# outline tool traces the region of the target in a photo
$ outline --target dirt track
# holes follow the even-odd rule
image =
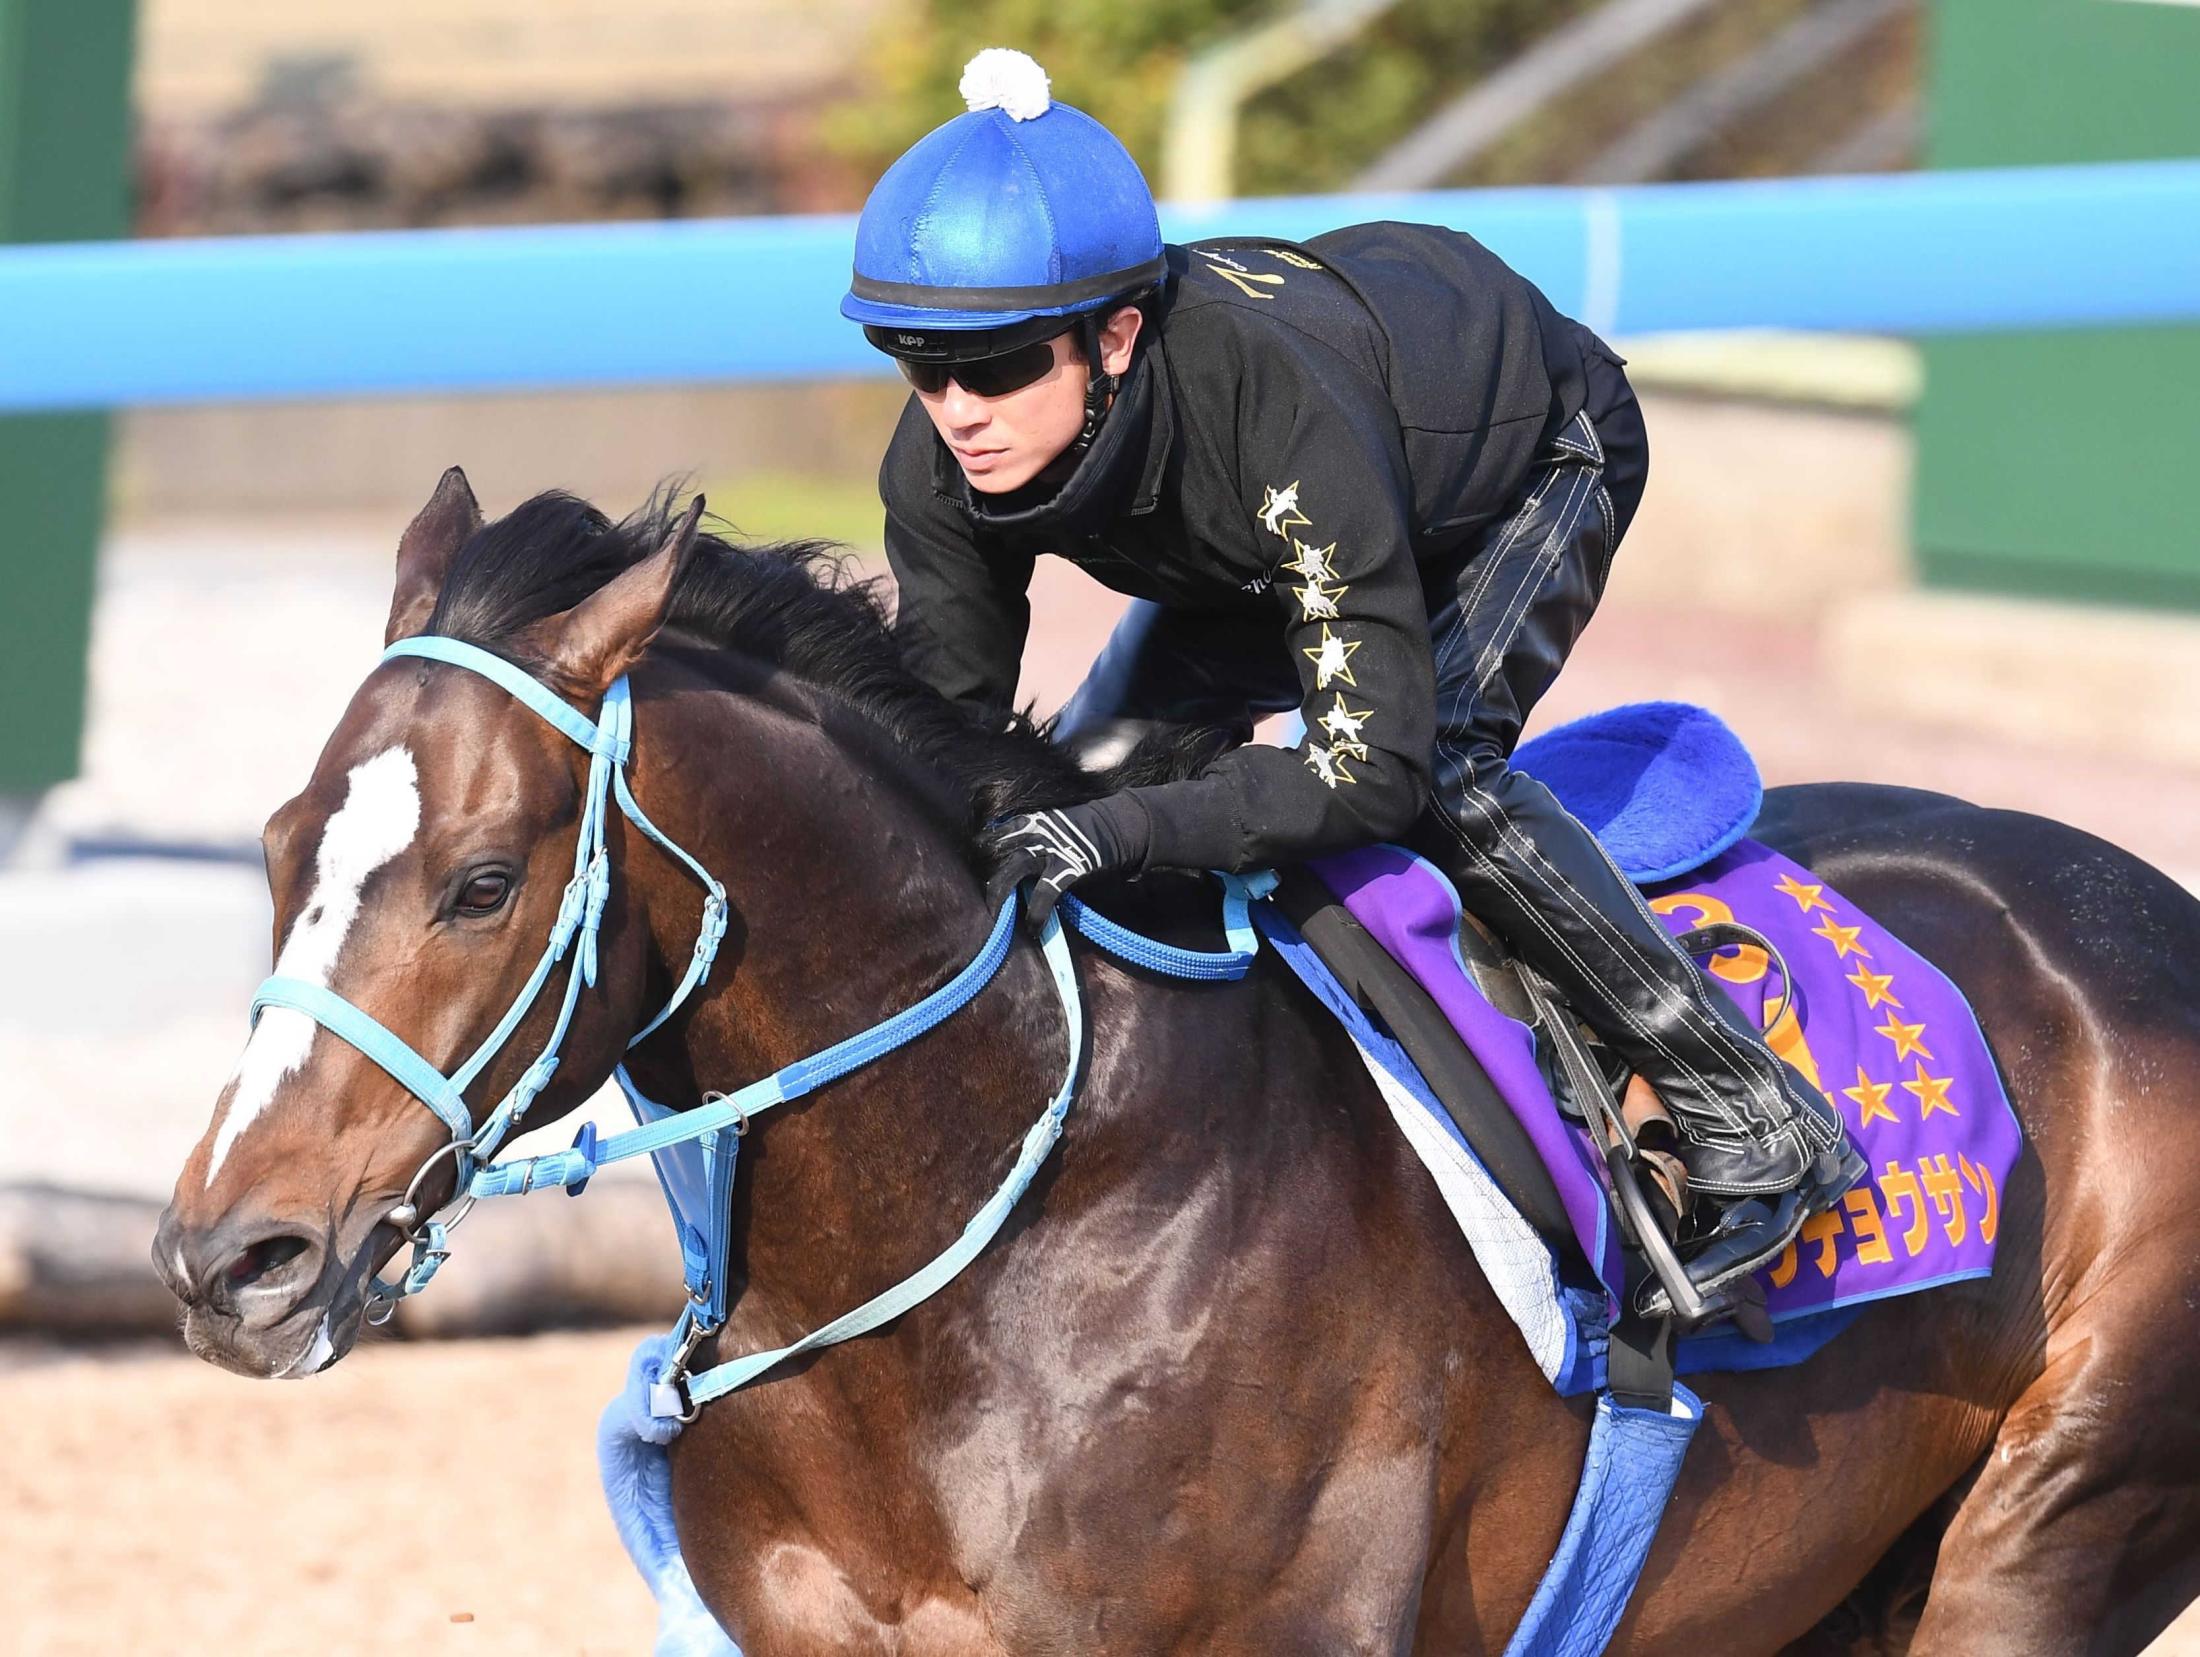
[[[0,1647],[30,1657],[85,1653],[195,1654],[636,1653],[649,1649],[654,1609],[613,1534],[597,1485],[591,1436],[598,1411],[621,1377],[637,1331],[505,1341],[368,1347],[308,1385],[254,1384],[171,1354],[45,1363],[0,1374],[0,1411],[12,1439],[0,1498]],[[2200,1616],[2190,1612],[2151,1657],[2200,1657]]]
[[[366,1348],[309,1384],[250,1383],[178,1354],[75,1360],[0,1373],[0,1412],[11,1437],[0,1498],[0,1647],[19,1654],[375,1654],[633,1653],[647,1651],[654,1628],[653,1604],[613,1532],[594,1471],[593,1424],[616,1389],[639,1332]]]

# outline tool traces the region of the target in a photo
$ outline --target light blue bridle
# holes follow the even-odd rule
[[[787,1359],[877,1328],[939,1291],[991,1242],[1060,1136],[1080,1072],[1085,1033],[1081,998],[1060,917],[1050,918],[1040,941],[1065,1018],[1067,1054],[1061,1085],[1024,1137],[1014,1167],[953,1243],[908,1279],[788,1345],[687,1374],[696,1346],[723,1325],[730,1305],[727,1264],[732,1187],[740,1140],[754,1116],[829,1083],[915,1039],[967,1005],[999,970],[1013,943],[1017,896],[1006,899],[977,955],[947,983],[888,1020],[727,1094],[709,1093],[697,1107],[676,1112],[643,1096],[621,1063],[613,1072],[641,1126],[600,1140],[591,1122],[569,1150],[498,1164],[489,1161],[550,1082],[582,988],[596,980],[598,934],[612,884],[606,834],[611,806],[693,875],[706,892],[692,959],[669,1000],[626,1044],[629,1051],[660,1028],[706,980],[728,923],[725,889],[699,861],[658,829],[635,801],[624,774],[634,733],[631,694],[624,675],[610,686],[593,721],[514,664],[472,644],[422,635],[392,643],[381,660],[415,658],[465,668],[502,688],[591,755],[573,867],[546,948],[512,1005],[470,1056],[447,1077],[376,1018],[325,987],[276,975],[263,982],[252,1000],[253,1019],[267,1006],[299,1011],[365,1055],[438,1116],[453,1135],[418,1170],[387,1219],[413,1247],[410,1267],[396,1285],[375,1279],[368,1314],[377,1321],[426,1285],[449,1254],[449,1232],[478,1199],[562,1186],[577,1196],[598,1167],[652,1154],[679,1233],[689,1302],[676,1327],[677,1352],[651,1396],[652,1413],[689,1419],[706,1402],[746,1384]],[[1219,953],[1178,949],[1118,926],[1066,895],[1060,908],[1089,939],[1127,961],[1171,976],[1208,981],[1243,977],[1258,946],[1247,905],[1272,885],[1272,876],[1222,877],[1229,948]],[[511,1038],[568,954],[574,954],[556,1020],[541,1052],[476,1130],[464,1094]],[[443,1213],[422,1220],[418,1205],[428,1176],[446,1157],[454,1160],[454,1199]]]
[[[611,868],[606,838],[609,802],[692,873],[706,892],[692,960],[669,1001],[628,1044],[630,1048],[651,1034],[683,1004],[708,973],[726,927],[725,889],[700,863],[654,826],[633,798],[624,776],[632,738],[632,704],[624,675],[605,692],[600,718],[591,720],[515,665],[481,648],[444,637],[418,636],[391,644],[381,661],[415,658],[463,667],[500,686],[591,755],[573,867],[543,954],[506,1013],[460,1067],[447,1077],[380,1021],[322,985],[273,975],[256,990],[251,1009],[255,1023],[264,1008],[281,1007],[303,1013],[372,1060],[443,1121],[453,1137],[416,1171],[399,1206],[387,1217],[415,1248],[412,1267],[396,1286],[376,1281],[374,1314],[380,1322],[398,1300],[423,1288],[448,1253],[447,1232],[470,1206],[477,1162],[486,1161],[517,1126],[553,1076],[582,988],[596,982],[598,934],[610,891]],[[546,1046],[476,1130],[464,1092],[500,1053],[569,953],[576,955]],[[418,1198],[429,1175],[447,1157],[454,1161],[455,1212],[419,1224]]]

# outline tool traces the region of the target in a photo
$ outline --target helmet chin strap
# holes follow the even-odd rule
[[[1078,332],[1080,345],[1088,365],[1088,378],[1083,423],[1080,433],[1066,452],[1072,455],[1082,455],[1095,439],[1120,384],[1120,376],[1105,371],[1102,365],[1101,344],[1102,323],[1097,312],[1088,312],[1078,319]]]

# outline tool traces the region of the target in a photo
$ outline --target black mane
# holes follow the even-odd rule
[[[893,639],[878,582],[853,576],[842,550],[827,542],[801,541],[737,545],[714,535],[700,535],[675,588],[667,620],[668,635],[780,668],[844,702],[881,728],[893,747],[928,768],[966,804],[969,830],[1007,812],[1091,799],[1117,788],[1187,774],[1225,745],[1215,732],[1171,731],[1145,743],[1109,772],[1087,771],[1021,714],[998,730],[935,692],[910,673]],[[476,532],[455,557],[426,628],[538,668],[520,638],[527,627],[580,602],[623,570],[660,548],[677,519],[673,491],[661,488],[643,508],[619,523],[565,491],[544,491]]]

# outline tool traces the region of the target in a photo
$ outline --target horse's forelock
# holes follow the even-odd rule
[[[522,656],[521,635],[533,624],[573,607],[655,547],[638,543],[627,525],[615,524],[590,504],[565,492],[552,490],[534,496],[509,513],[474,530],[454,559],[424,630],[475,644],[516,658]]]

